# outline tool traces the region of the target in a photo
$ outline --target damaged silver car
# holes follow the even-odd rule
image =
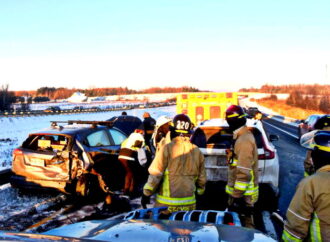
[[[118,155],[121,143],[127,138],[126,134],[114,127],[112,122],[106,121],[79,121],[51,121],[51,127],[41,131],[29,134],[28,138],[22,143],[22,145],[13,151],[12,170],[13,174],[10,180],[12,186],[23,189],[33,189],[48,188],[69,194],[77,194],[81,196],[90,196],[106,189],[119,190],[124,179],[120,179],[124,171],[118,160]]]

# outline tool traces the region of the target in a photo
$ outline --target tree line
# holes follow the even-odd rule
[[[201,90],[193,87],[182,86],[184,87],[166,87],[162,88],[156,87],[152,87],[147,89],[139,90],[130,89],[127,87],[105,88],[76,89],[61,88],[49,87],[42,87],[34,91],[19,91],[15,92],[15,95],[20,96],[42,97],[46,97],[53,100],[58,99],[66,99],[70,97],[73,93],[78,92],[84,93],[87,96],[93,97],[94,96],[104,96],[117,95],[140,94],[163,93],[168,93],[191,92],[197,92]]]
[[[243,88],[238,91],[245,92],[251,92],[272,93],[290,93],[294,91],[296,91],[302,94],[317,95],[329,95],[330,93],[330,85],[310,84],[301,84],[281,85],[275,85],[265,84],[258,88],[250,87],[252,88]]]
[[[12,103],[19,103],[23,104],[35,102],[44,102],[52,100],[62,99],[66,99],[70,97],[73,93],[78,92],[84,93],[85,95],[90,97],[101,96],[121,95],[136,94],[168,93],[193,92],[199,92],[200,90],[196,88],[192,87],[185,86],[181,87],[152,87],[147,89],[139,90],[130,89],[127,87],[105,88],[76,89],[71,89],[60,87],[61,88],[49,87],[41,87],[36,90],[32,91],[9,91],[9,85],[1,85],[0,96],[0,111],[9,110]]]
[[[318,110],[326,113],[330,113],[330,97],[329,99],[330,91],[330,85],[308,84],[283,85],[276,86],[267,84],[262,86],[259,88],[244,88],[239,91],[246,92],[251,92],[274,93],[289,93],[289,97],[286,100],[286,104],[295,107],[299,107],[305,109],[314,110]],[[271,95],[270,99],[274,99],[275,95]]]

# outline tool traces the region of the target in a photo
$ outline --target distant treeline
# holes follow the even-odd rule
[[[246,88],[239,90],[245,92],[258,92],[275,94],[276,93],[288,93],[290,94],[285,103],[293,107],[297,107],[310,110],[315,110],[327,113],[330,113],[330,97],[329,99],[330,91],[330,85],[323,85],[315,84],[311,85],[303,84],[298,84],[294,85],[284,85],[278,86],[268,85],[264,85],[260,88]],[[276,95],[271,95],[270,98],[265,98],[272,100],[276,99]]]
[[[154,87],[142,90],[137,91],[137,90],[130,89],[126,87],[110,88],[102,88],[80,89],[57,88],[53,87],[42,87],[34,91],[16,91],[14,96],[20,96],[41,97],[46,97],[53,100],[56,99],[65,99],[70,97],[73,93],[78,92],[84,93],[85,95],[90,97],[101,96],[119,95],[138,94],[164,93],[168,93],[191,92],[199,92],[200,90],[196,88],[192,87],[182,86],[184,87],[163,87],[165,88]]]
[[[240,89],[240,91],[245,92],[252,92],[273,93],[290,93],[294,91],[296,91],[302,94],[317,95],[329,95],[330,93],[330,85],[310,84],[302,84],[284,85],[280,85],[278,86],[266,84],[267,85],[264,85],[259,88],[244,88]]]
[[[0,86],[0,111],[9,110],[12,103],[22,103],[23,109],[28,108],[28,104],[34,102],[44,102],[52,100],[62,99],[66,99],[70,97],[73,93],[78,92],[84,93],[87,97],[104,96],[117,95],[140,94],[165,93],[194,92],[199,92],[200,90],[196,88],[186,86],[180,87],[163,87],[165,88],[154,87],[142,90],[137,91],[126,87],[110,88],[101,88],[79,89],[58,88],[52,87],[42,87],[34,91],[9,91],[9,84]]]

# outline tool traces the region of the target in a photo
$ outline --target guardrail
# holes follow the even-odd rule
[[[79,113],[102,112],[117,111],[118,111],[134,109],[138,109],[149,108],[165,106],[170,106],[170,104],[166,103],[158,103],[156,104],[149,104],[145,105],[137,104],[132,104],[125,106],[102,108],[97,107],[80,109],[74,110],[76,109],[63,109],[59,111],[34,110],[14,111],[16,110],[8,111],[0,111],[0,117],[27,116],[51,115]]]

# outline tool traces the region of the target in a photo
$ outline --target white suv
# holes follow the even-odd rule
[[[196,128],[191,138],[192,143],[197,145],[205,156],[205,164],[207,175],[207,180],[210,182],[215,182],[219,181],[226,182],[227,180],[228,166],[226,160],[226,149],[230,148],[232,141],[232,134],[225,119],[212,119],[201,122]],[[272,191],[277,198],[278,192],[279,170],[279,163],[277,151],[271,141],[278,140],[278,136],[274,135],[267,136],[262,123],[263,122],[250,119],[248,119],[246,124],[253,134],[256,140],[259,157],[259,179],[260,195],[269,196],[261,193],[265,190]],[[268,188],[264,188],[266,184]]]

